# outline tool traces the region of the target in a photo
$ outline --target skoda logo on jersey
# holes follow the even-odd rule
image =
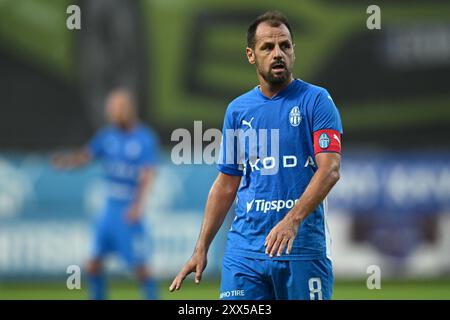
[[[289,114],[289,120],[291,125],[295,127],[299,126],[301,122],[302,119],[300,111],[298,106],[294,106],[291,110]]]
[[[326,133],[322,133],[319,138],[319,144],[320,148],[325,149],[327,149],[329,146],[330,140],[327,134]]]

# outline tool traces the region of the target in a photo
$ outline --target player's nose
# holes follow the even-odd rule
[[[273,52],[273,59],[276,60],[280,60],[282,57],[282,51],[279,45],[277,45],[279,44],[275,45]]]

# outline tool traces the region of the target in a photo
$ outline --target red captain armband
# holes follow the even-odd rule
[[[314,155],[322,152],[332,152],[341,153],[341,135],[339,131],[331,129],[326,129],[322,130],[319,130],[313,133],[314,147]]]

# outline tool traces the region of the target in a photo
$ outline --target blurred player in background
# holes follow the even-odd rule
[[[103,263],[105,256],[111,252],[117,252],[129,268],[133,270],[141,285],[144,298],[149,299],[157,299],[157,285],[146,265],[146,260],[148,253],[148,238],[142,219],[145,201],[154,177],[159,145],[157,138],[151,129],[139,122],[133,98],[130,92],[124,89],[119,89],[110,93],[106,102],[106,118],[110,125],[99,130],[89,143],[80,150],[70,154],[55,155],[51,158],[54,166],[60,169],[72,169],[80,167],[93,160],[99,160],[103,166],[107,193],[104,208],[95,225],[93,241],[93,250],[87,266],[90,282],[90,293],[92,299],[106,299],[106,284]]]
[[[226,111],[222,136],[221,156],[218,166],[220,172],[211,188],[206,205],[203,223],[194,253],[171,284],[169,291],[178,290],[188,273],[195,272],[195,282],[199,282],[207,262],[208,249],[236,196],[236,217],[228,234],[227,246],[223,258],[220,299],[331,299],[333,283],[332,264],[330,258],[330,240],[326,223],[326,197],[339,178],[342,127],[339,113],[327,90],[293,77],[292,72],[295,59],[292,30],[286,17],[277,12],[267,12],[252,23],[247,32],[247,56],[249,63],[256,66],[259,85],[231,102]],[[267,141],[259,140],[257,145],[246,144],[245,131],[267,129]],[[279,141],[272,140],[270,130],[279,130]],[[271,157],[269,152],[276,142],[279,147],[278,153]],[[229,136],[226,131],[237,132],[244,132],[244,138],[240,139],[239,135]],[[267,153],[259,153],[256,158],[252,156],[253,151],[264,148]],[[244,154],[242,158],[236,159],[236,145]]]

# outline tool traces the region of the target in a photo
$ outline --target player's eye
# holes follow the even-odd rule
[[[269,44],[264,44],[261,48],[262,51],[271,51],[273,49],[273,45]]]
[[[286,42],[284,43],[282,43],[281,47],[284,49],[290,49],[291,47],[290,43]]]

